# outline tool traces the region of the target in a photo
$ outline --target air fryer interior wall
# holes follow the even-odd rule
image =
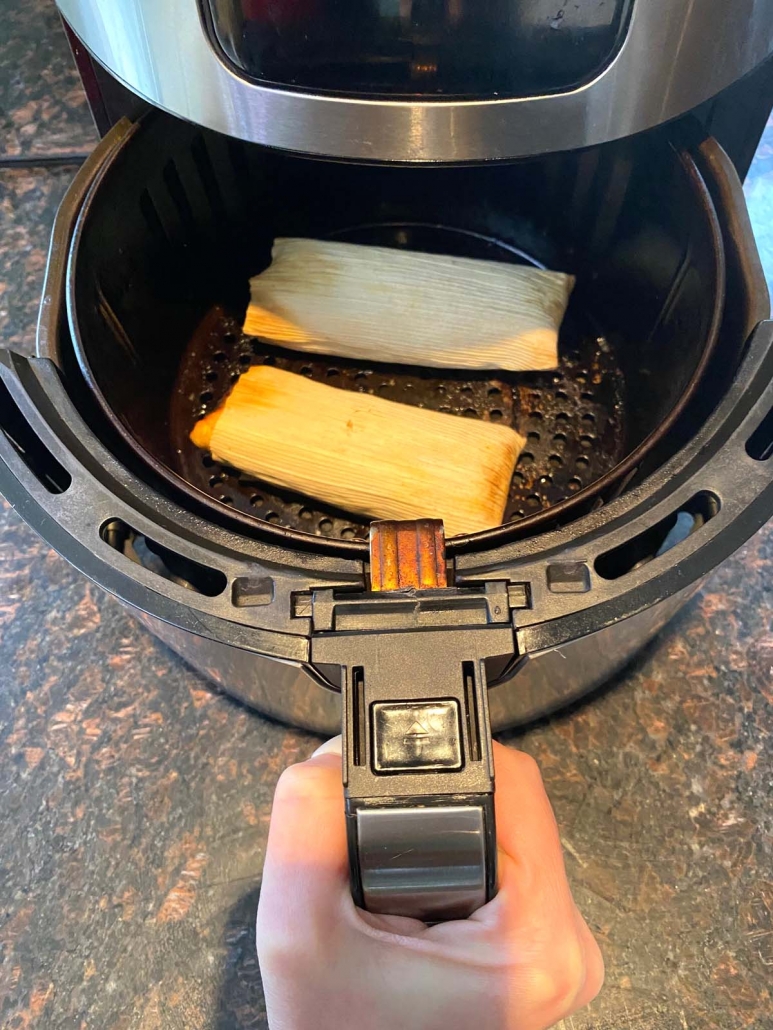
[[[682,395],[712,338],[724,295],[724,274],[711,201],[683,154],[680,131],[661,131],[588,151],[517,163],[470,167],[382,167],[311,160],[235,141],[156,113],[144,121],[97,181],[78,221],[70,279],[70,316],[84,374],[132,444],[154,464],[192,482],[191,459],[198,463],[200,492],[222,519],[225,504],[249,518],[264,518],[329,539],[363,534],[365,522],[241,480],[236,470],[215,469],[205,455],[180,456],[192,420],[221,400],[235,375],[252,360],[267,360],[352,388],[361,388],[364,372],[340,362],[327,366],[239,337],[249,278],[269,263],[272,240],[279,235],[321,236],[527,262],[577,273],[578,281],[560,344],[567,360],[557,374],[463,376],[440,381],[433,373],[408,382],[404,368],[367,369],[366,388],[442,408],[450,392],[457,413],[507,420],[532,436],[517,471],[510,517],[523,518],[589,486],[660,427]],[[688,419],[658,451],[661,462],[690,435]],[[738,337],[724,353],[724,383],[741,355]]]

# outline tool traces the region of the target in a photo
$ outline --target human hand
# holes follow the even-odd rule
[[[525,754],[494,744],[499,875],[499,894],[469,918],[430,926],[411,918],[371,914],[356,908],[350,896],[341,776],[340,738],[333,739],[306,762],[288,768],[280,778],[275,795],[257,919],[257,945],[271,1030],[545,1030],[591,1001],[601,988],[604,972],[599,948],[575,905],[566,878],[558,831],[537,764]]]

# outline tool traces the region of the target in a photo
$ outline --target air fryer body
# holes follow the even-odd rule
[[[632,660],[689,601],[702,584],[699,582],[621,622],[572,640],[559,647],[549,648],[523,657],[518,665],[489,689],[488,703],[493,732],[526,724],[574,702],[605,683]],[[340,693],[302,664],[276,662],[265,657],[187,632],[146,614],[135,612],[144,626],[213,683],[246,704],[274,718],[330,737],[340,732],[342,716]]]
[[[368,161],[449,162],[512,158],[588,146],[640,132],[693,110],[751,72],[773,51],[773,0],[595,0],[551,4],[544,0],[310,0],[276,3],[240,0],[59,0],[59,9],[77,37],[116,79],[152,104],[188,120],[249,141],[305,153]]]
[[[658,391],[652,403],[631,415],[628,443],[653,445],[605,490],[583,502],[599,414],[588,380],[594,370],[575,365],[581,381],[549,385],[550,407],[529,412],[535,461],[574,464],[564,480],[580,499],[555,518],[539,485],[526,492],[523,518],[487,539],[449,542],[450,608],[462,601],[460,634],[479,629],[478,617],[510,632],[510,651],[487,654],[488,710],[495,729],[526,722],[581,697],[619,669],[684,605],[711,571],[773,513],[773,351],[768,299],[739,186],[773,103],[773,1],[585,0],[569,5],[497,0],[262,3],[254,0],[58,0],[103,141],[71,187],[55,226],[35,360],[0,353],[0,488],[19,512],[84,573],[136,611],[143,623],[218,686],[272,716],[328,734],[340,728],[341,679],[324,648],[345,627],[353,643],[387,632],[371,593],[366,545],[347,523],[321,513],[310,536],[301,533],[306,505],[293,498],[264,517],[251,487],[238,504],[223,504],[221,485],[235,470],[211,469],[194,491],[163,448],[163,397],[144,414],[131,404],[151,370],[139,366],[123,377],[121,361],[160,355],[160,378],[172,383],[190,329],[212,315],[217,333],[246,361],[251,342],[238,338],[239,299],[187,290],[180,255],[198,255],[246,282],[251,260],[238,225],[256,226],[298,186],[299,202],[284,219],[302,233],[334,234],[346,226],[339,199],[308,222],[312,182],[373,197],[352,231],[392,233],[394,240],[427,231],[427,208],[414,198],[431,197],[433,229],[550,262],[555,254],[588,273],[580,295],[618,297],[607,343],[623,378]],[[575,393],[582,425],[573,451],[560,424]],[[394,609],[390,624],[444,608],[419,597],[413,614]],[[163,268],[174,270],[167,295],[152,290]],[[669,415],[696,372],[694,388],[672,423]],[[527,187],[520,210],[507,198]],[[528,504],[546,505],[540,525]]]

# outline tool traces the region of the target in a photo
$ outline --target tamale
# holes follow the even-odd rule
[[[251,299],[243,326],[246,333],[300,350],[354,359],[462,369],[545,370],[558,366],[558,336],[575,279],[571,275],[501,262],[309,239],[279,238],[274,242],[271,266],[251,280]]]
[[[334,388],[270,366],[254,366],[241,375],[223,404],[196,424],[190,436],[196,446],[209,450],[214,458],[276,486],[314,497],[321,501],[371,519],[443,518],[448,536],[485,530],[502,523],[513,469],[525,440],[509,427],[397,403],[363,393]]]

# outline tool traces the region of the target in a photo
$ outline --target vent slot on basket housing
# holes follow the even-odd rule
[[[0,430],[30,471],[47,491],[52,494],[63,494],[70,486],[73,478],[42,442],[23,415],[6,385],[0,379]]]
[[[767,461],[773,454],[773,409],[772,407],[747,442],[746,447],[747,454],[756,461]]]
[[[707,491],[703,491],[693,497],[678,510],[645,531],[621,545],[597,557],[594,567],[598,575],[607,580],[616,580],[634,571],[680,544],[714,517],[720,510],[719,498]]]
[[[220,595],[227,587],[227,578],[223,572],[200,564],[190,558],[163,546],[145,536],[121,520],[116,518],[104,523],[99,533],[103,541],[130,560],[162,578],[201,595],[212,597]]]

